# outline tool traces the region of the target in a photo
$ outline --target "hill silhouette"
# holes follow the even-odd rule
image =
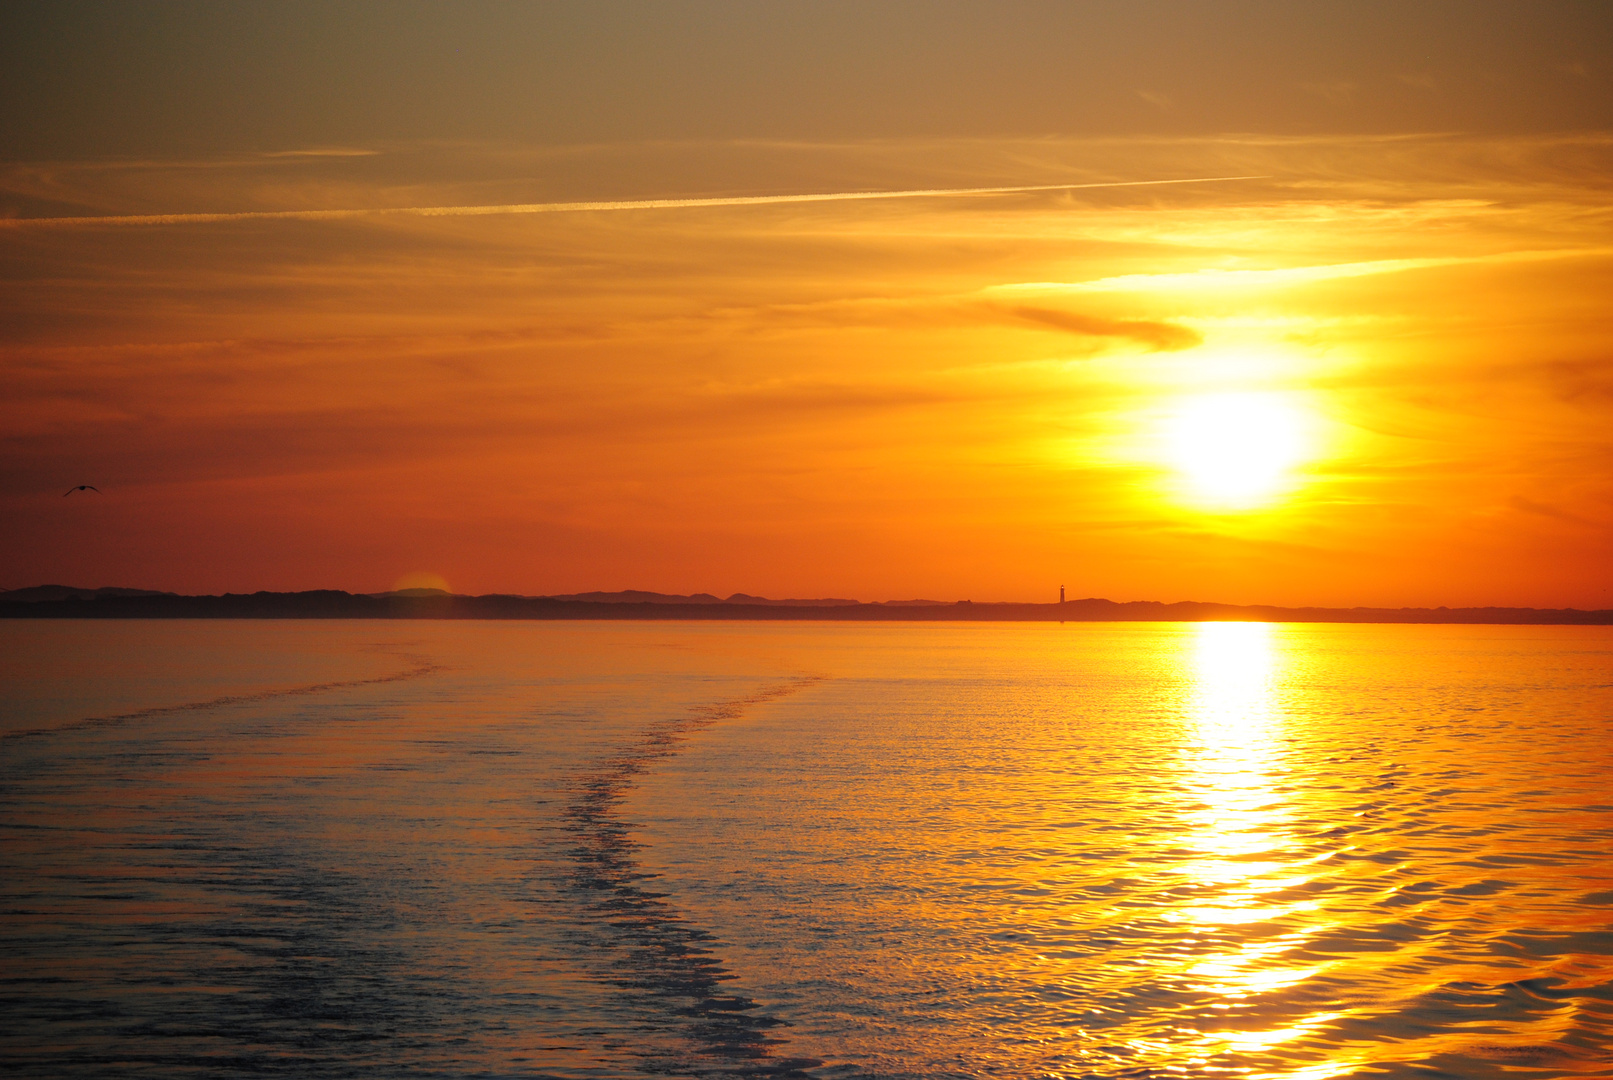
[[[677,595],[635,591],[533,597],[507,594],[457,595],[434,589],[410,589],[374,594],[354,594],[336,590],[190,596],[149,590],[48,585],[0,592],[0,618],[339,618],[593,620],[1079,621],[1212,621],[1613,625],[1613,610],[1547,609],[1503,607],[1448,608],[1286,607],[1199,602],[1115,601],[1092,597],[1060,603],[1014,603],[916,600],[867,603],[846,599],[778,600],[738,593],[724,600],[710,594]]]

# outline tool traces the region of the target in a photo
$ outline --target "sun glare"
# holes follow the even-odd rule
[[[1167,418],[1164,432],[1167,458],[1200,502],[1231,509],[1250,509],[1270,502],[1292,483],[1292,470],[1308,455],[1307,414],[1283,395],[1266,392],[1227,392],[1192,397],[1182,402]]]

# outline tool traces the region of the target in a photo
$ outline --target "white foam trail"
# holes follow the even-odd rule
[[[34,218],[0,218],[0,227],[108,225],[126,226],[196,224],[256,220],[337,220],[380,215],[445,216],[471,216],[746,206],[803,203],[960,196],[1226,182],[1267,178],[1263,176],[1227,176],[1183,179],[960,188],[947,188],[699,198],[537,203],[489,205],[200,213]]]

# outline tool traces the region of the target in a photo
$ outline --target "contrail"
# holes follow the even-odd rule
[[[1225,176],[1204,178],[962,188],[938,188],[891,191],[863,191],[807,194],[535,203],[488,205],[201,213],[23,218],[0,218],[0,227],[105,225],[128,226],[196,224],[254,220],[335,220],[382,215],[407,215],[427,217],[472,216],[723,207],[886,199],[901,199],[1209,183],[1262,179],[1266,176]]]

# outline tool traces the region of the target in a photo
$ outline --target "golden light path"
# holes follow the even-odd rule
[[[1227,1026],[1198,1030],[1189,1040],[1197,1043],[1200,1067],[1220,1056],[1258,1053],[1301,1038],[1342,1015],[1323,1011],[1268,1027],[1262,1021],[1263,1014],[1287,1012],[1269,997],[1319,974],[1321,969],[1284,959],[1322,929],[1316,918],[1317,905],[1301,889],[1313,876],[1294,828],[1294,811],[1280,791],[1282,718],[1276,691],[1283,677],[1270,623],[1202,623],[1196,630],[1183,774],[1196,807],[1185,815],[1189,830],[1182,845],[1196,854],[1182,869],[1206,897],[1195,906],[1179,908],[1172,915],[1210,938],[1237,938],[1237,944],[1194,961],[1185,973],[1194,989],[1219,996]],[[1286,1079],[1320,1080],[1350,1071],[1355,1064],[1336,1060],[1281,1072]]]

